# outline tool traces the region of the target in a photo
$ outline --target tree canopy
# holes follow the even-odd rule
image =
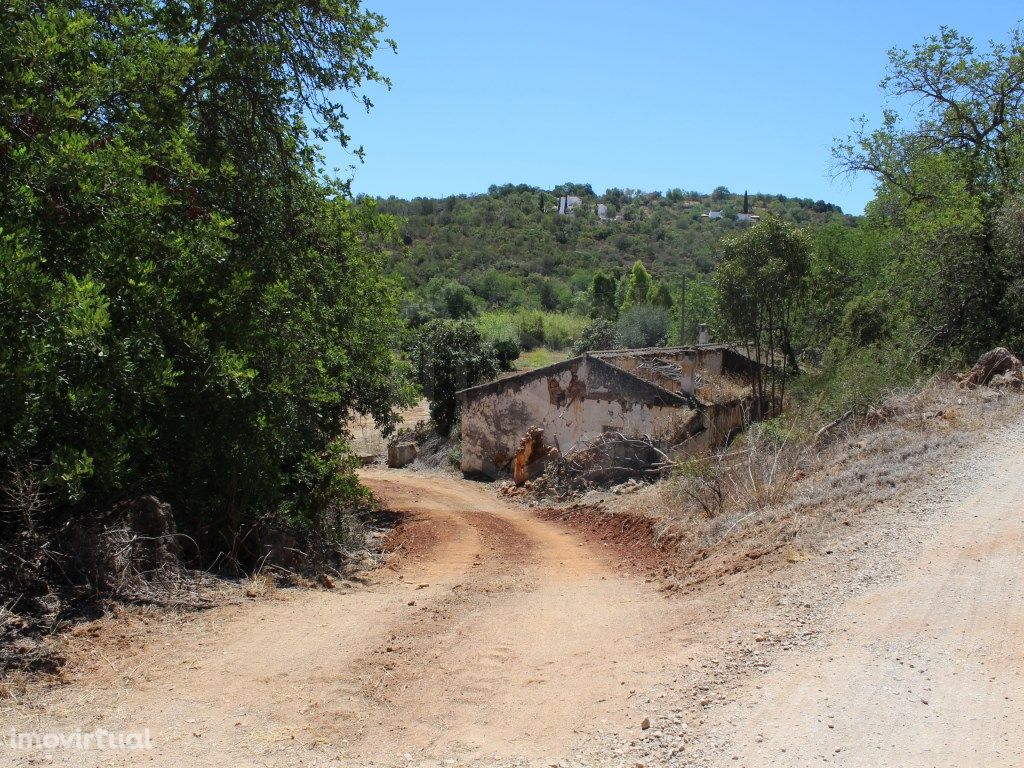
[[[283,525],[306,525],[356,491],[353,478],[343,473],[345,424],[353,412],[370,413],[387,427],[408,391],[394,351],[399,346],[398,289],[384,276],[382,252],[395,236],[395,224],[368,202],[352,203],[345,184],[324,176],[317,142],[332,137],[344,142],[345,105],[365,82],[386,80],[369,64],[385,22],[352,0],[239,3],[143,2],[129,5],[11,0],[0,33],[0,305],[0,475],[24,477],[45,501],[43,517],[84,519],[129,494],[155,493],[173,504],[181,523],[207,553],[226,549],[244,560],[246,530],[270,518]],[[4,509],[18,504],[4,484]]]
[[[834,150],[839,172],[870,172],[879,182],[877,198],[869,206],[869,219],[892,237],[901,256],[888,267],[888,288],[912,339],[913,353],[926,359],[969,358],[997,343],[1019,344],[1022,339],[1019,285],[1024,271],[1019,250],[998,237],[998,223],[1019,192],[1024,162],[1024,42],[1020,30],[1012,30],[1008,41],[980,50],[971,39],[945,27],[913,48],[890,50],[888,72],[881,84],[893,106],[883,112],[880,126],[873,128],[862,118],[854,135],[837,143]]]
[[[733,339],[752,344],[755,362],[771,366],[772,372],[769,394],[760,375],[754,376],[754,389],[760,404],[768,393],[774,402],[777,381],[784,387],[786,361],[796,362],[792,343],[794,311],[803,295],[810,258],[810,243],[805,233],[785,222],[770,217],[760,221],[746,232],[726,242],[724,254],[716,274],[719,306],[718,310],[726,331]],[[777,364],[781,365],[781,376],[776,376]],[[776,359],[776,352],[783,353],[781,362]]]

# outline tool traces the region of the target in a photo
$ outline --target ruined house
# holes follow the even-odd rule
[[[497,478],[508,474],[518,446],[531,427],[543,429],[545,444],[565,454],[578,445],[608,433],[643,436],[675,456],[693,455],[722,444],[741,427],[751,404],[748,382],[755,362],[737,350],[721,343],[696,346],[591,352],[572,359],[463,390],[459,394],[462,413],[462,471],[468,476]]]

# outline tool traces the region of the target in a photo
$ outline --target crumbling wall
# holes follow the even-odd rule
[[[610,430],[630,435],[648,435],[654,440],[670,442],[683,431],[694,427],[694,411],[667,392],[658,393],[645,382],[637,380],[600,361],[582,357],[529,375],[468,391],[462,395],[462,470],[466,475],[496,477],[510,472],[512,460],[523,437],[531,427],[543,428],[545,444],[564,453],[581,441],[593,439]]]
[[[728,443],[731,437],[743,428],[745,412],[749,403],[747,398],[719,404],[710,405],[705,408],[703,416],[704,430],[674,445],[668,452],[669,456],[674,459],[683,459],[712,451]]]
[[[700,348],[684,347],[632,351],[618,355],[602,355],[602,359],[624,370],[649,380],[674,392],[682,392],[690,395],[694,394],[694,377],[696,373],[701,372],[717,375],[722,373],[726,349],[720,348]],[[659,360],[677,366],[680,372],[680,381],[674,381],[645,368],[643,364],[654,360]]]

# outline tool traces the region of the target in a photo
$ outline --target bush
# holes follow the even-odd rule
[[[825,373],[815,385],[824,391],[822,407],[826,415],[835,416],[850,410],[862,413],[877,405],[894,391],[919,383],[927,374],[904,349],[896,346],[872,345],[851,351],[831,349],[826,355],[824,366]]]
[[[580,355],[589,351],[610,349],[615,347],[616,339],[616,328],[614,323],[605,319],[597,318],[588,323],[573,348],[573,355]]]
[[[545,341],[545,332],[544,317],[542,313],[533,311],[523,311],[517,317],[517,322],[520,338],[520,346],[525,350],[531,350],[543,345]]]
[[[478,305],[479,301],[469,288],[454,280],[442,280],[435,278],[428,282],[423,291],[435,315],[452,319],[462,319],[475,316],[479,311]]]
[[[513,364],[520,354],[521,350],[520,335],[518,326],[512,313],[503,311],[483,313],[480,317],[477,324],[483,339],[494,347],[501,370],[508,371],[513,370]]]
[[[881,292],[866,295],[856,296],[848,302],[843,311],[842,324],[843,332],[852,343],[861,346],[871,344],[882,339],[888,332],[888,312],[891,306],[891,299]]]
[[[623,312],[616,324],[616,341],[618,346],[626,348],[637,348],[659,346],[665,343],[671,327],[672,321],[671,313],[667,309],[650,305],[638,305]]]
[[[476,325],[470,321],[434,320],[424,325],[417,334],[412,351],[417,363],[420,384],[430,404],[430,416],[439,434],[447,437],[456,421],[458,406],[456,393],[460,390],[493,378],[499,370],[499,363],[494,347],[484,341]]]
[[[514,368],[514,364],[520,355],[521,350],[517,340],[510,338],[503,338],[491,342],[501,371],[512,371]]]
[[[587,324],[586,316],[560,313],[545,313],[543,317],[544,339],[546,346],[554,350],[562,350],[571,347],[582,335],[583,331]]]
[[[397,289],[386,276],[382,249],[397,240],[394,221],[368,200],[353,202],[344,183],[325,179],[316,144],[329,135],[345,140],[338,117],[344,90],[380,78],[367,63],[384,21],[350,3],[293,4],[246,18],[246,34],[213,35],[205,55],[196,47],[195,30],[212,23],[207,6],[136,3],[121,5],[7,3],[0,31],[0,360],[0,540],[15,541],[19,530],[52,529],[58,549],[71,525],[99,521],[122,499],[150,493],[171,504],[178,526],[210,560],[228,550],[234,563],[252,564],[258,555],[252,532],[269,520],[317,531],[360,493],[345,460],[344,426],[355,412],[370,414],[386,427],[409,391],[395,353],[400,332]],[[10,475],[24,476],[46,502],[31,518],[8,519]],[[209,94],[243,94],[243,98],[209,99]]]

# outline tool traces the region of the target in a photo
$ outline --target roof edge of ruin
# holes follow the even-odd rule
[[[456,394],[461,399],[481,393],[499,390],[505,386],[539,376],[543,376],[566,369],[572,364],[587,359],[611,369],[618,375],[629,378],[641,386],[658,393],[658,395],[672,402],[686,405],[692,408],[702,407],[703,403],[697,397],[683,393],[677,393],[624,369],[605,359],[590,352],[528,371],[521,372],[460,390]],[[617,352],[624,356],[635,350],[618,350]],[[649,348],[650,350],[675,348]],[[688,349],[686,346],[678,349]]]
[[[674,402],[686,405],[692,408],[696,407],[701,403],[697,398],[683,393],[677,393],[632,372],[615,365],[607,360],[587,353],[591,360],[614,370],[617,374],[625,376],[639,383],[644,387],[654,390],[660,395],[669,399]]]
[[[584,359],[588,353],[571,358],[534,369],[520,372],[459,390],[455,393],[461,397],[469,393],[473,394],[487,390],[500,388],[505,385],[539,375],[543,375],[562,370],[573,363]]]
[[[722,342],[718,342],[700,345],[685,345],[666,347],[653,347],[597,350],[586,353],[592,357],[599,358],[652,354],[660,352],[704,351],[706,350],[733,349],[734,345]]]

